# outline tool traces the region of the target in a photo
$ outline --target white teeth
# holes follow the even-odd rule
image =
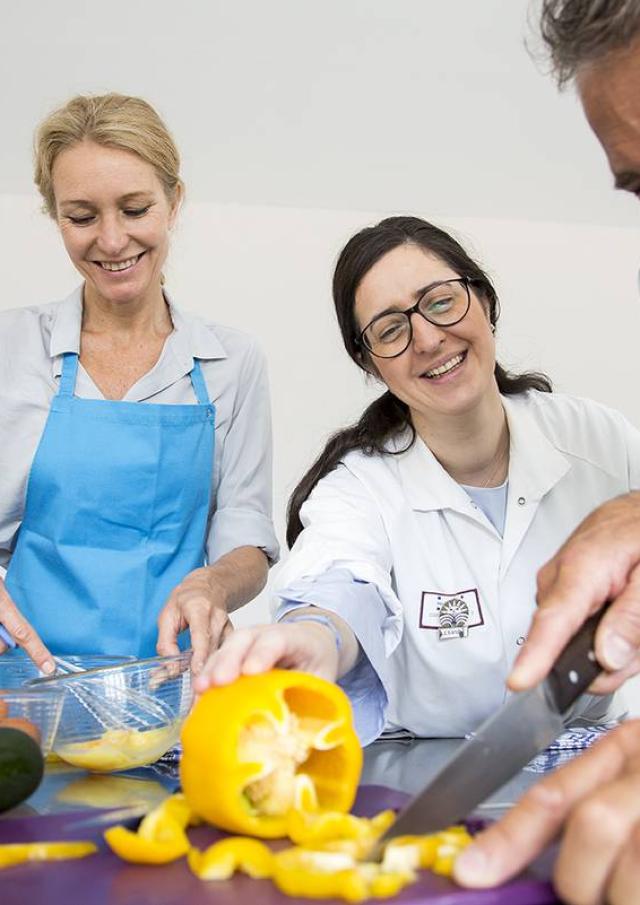
[[[440,376],[449,372],[463,361],[464,357],[464,354],[459,354],[440,366],[426,372],[428,378]]]
[[[125,261],[117,262],[100,261],[98,262],[103,269],[110,271],[120,271],[125,270],[133,266],[139,259],[140,255],[137,256]]]

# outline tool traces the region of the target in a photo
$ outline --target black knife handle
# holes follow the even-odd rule
[[[595,657],[594,648],[595,632],[609,604],[606,604],[602,609],[587,620],[578,632],[566,646],[556,661],[547,679],[547,686],[551,693],[558,711],[562,713],[567,710],[603,670]]]

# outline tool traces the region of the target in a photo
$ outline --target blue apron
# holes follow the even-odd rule
[[[192,570],[204,564],[214,450],[215,406],[211,404],[198,360],[190,374],[198,405],[170,405],[75,398],[78,354],[65,353],[58,395],[54,397],[42,436],[34,458],[27,487],[24,515],[5,581],[11,597],[54,654],[87,652],[152,656],[156,653],[158,615],[175,586]],[[188,631],[178,638],[181,648],[189,646]]]

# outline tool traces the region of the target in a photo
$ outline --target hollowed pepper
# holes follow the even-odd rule
[[[312,782],[320,809],[347,812],[353,803],[362,765],[362,751],[353,727],[351,708],[347,697],[336,685],[306,673],[286,670],[273,670],[268,673],[241,677],[232,684],[210,688],[199,700],[185,723],[182,734],[183,754],[180,771],[183,791],[192,809],[209,822],[223,829],[264,838],[278,838],[287,834],[287,813],[295,805],[297,782]]]

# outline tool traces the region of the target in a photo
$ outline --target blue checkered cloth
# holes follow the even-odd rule
[[[570,727],[564,732],[547,748],[531,760],[524,769],[529,772],[540,773],[545,773],[556,769],[583,751],[587,749],[618,724],[614,722],[594,725],[587,727]]]

